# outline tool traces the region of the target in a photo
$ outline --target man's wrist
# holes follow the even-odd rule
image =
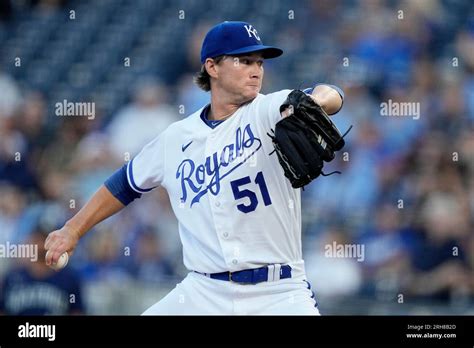
[[[84,232],[82,230],[78,224],[73,219],[75,218],[72,218],[65,223],[64,227],[66,227],[70,233],[74,236],[79,240],[82,236]]]

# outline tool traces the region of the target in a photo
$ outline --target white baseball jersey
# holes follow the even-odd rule
[[[128,164],[127,175],[129,183],[136,192],[145,193],[160,185],[168,191],[173,210],[178,220],[180,237],[183,245],[184,265],[190,270],[206,273],[213,273],[255,268],[270,264],[302,264],[300,189],[295,190],[284,175],[276,154],[269,155],[274,149],[271,139],[268,135],[280,118],[279,108],[292,90],[284,90],[267,95],[259,94],[254,100],[242,106],[230,117],[214,127],[203,120],[206,106],[182,121],[174,123],[150,143]]]

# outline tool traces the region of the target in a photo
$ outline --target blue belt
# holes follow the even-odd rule
[[[225,281],[229,281],[238,283],[255,284],[262,282],[271,281],[275,281],[281,279],[291,278],[291,267],[288,265],[282,265],[277,275],[271,273],[275,271],[275,265],[265,266],[260,268],[243,270],[234,272],[208,273],[203,273],[195,271],[197,273],[202,274],[210,278]]]

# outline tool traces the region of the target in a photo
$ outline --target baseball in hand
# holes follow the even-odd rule
[[[55,264],[52,263],[49,267],[57,271],[62,269],[67,265],[69,257],[67,252],[64,252],[59,258],[57,263]],[[48,252],[49,254],[49,251]]]

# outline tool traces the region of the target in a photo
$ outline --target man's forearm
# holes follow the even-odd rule
[[[341,96],[338,91],[331,87],[326,85],[318,85],[313,89],[312,95],[316,100],[321,107],[325,110],[327,114],[331,115],[339,111],[342,106],[343,101]]]
[[[99,189],[78,213],[64,224],[78,234],[78,237],[82,237],[88,231],[97,224],[107,218],[113,215],[125,207],[117,198],[115,198],[112,194],[103,184]]]

